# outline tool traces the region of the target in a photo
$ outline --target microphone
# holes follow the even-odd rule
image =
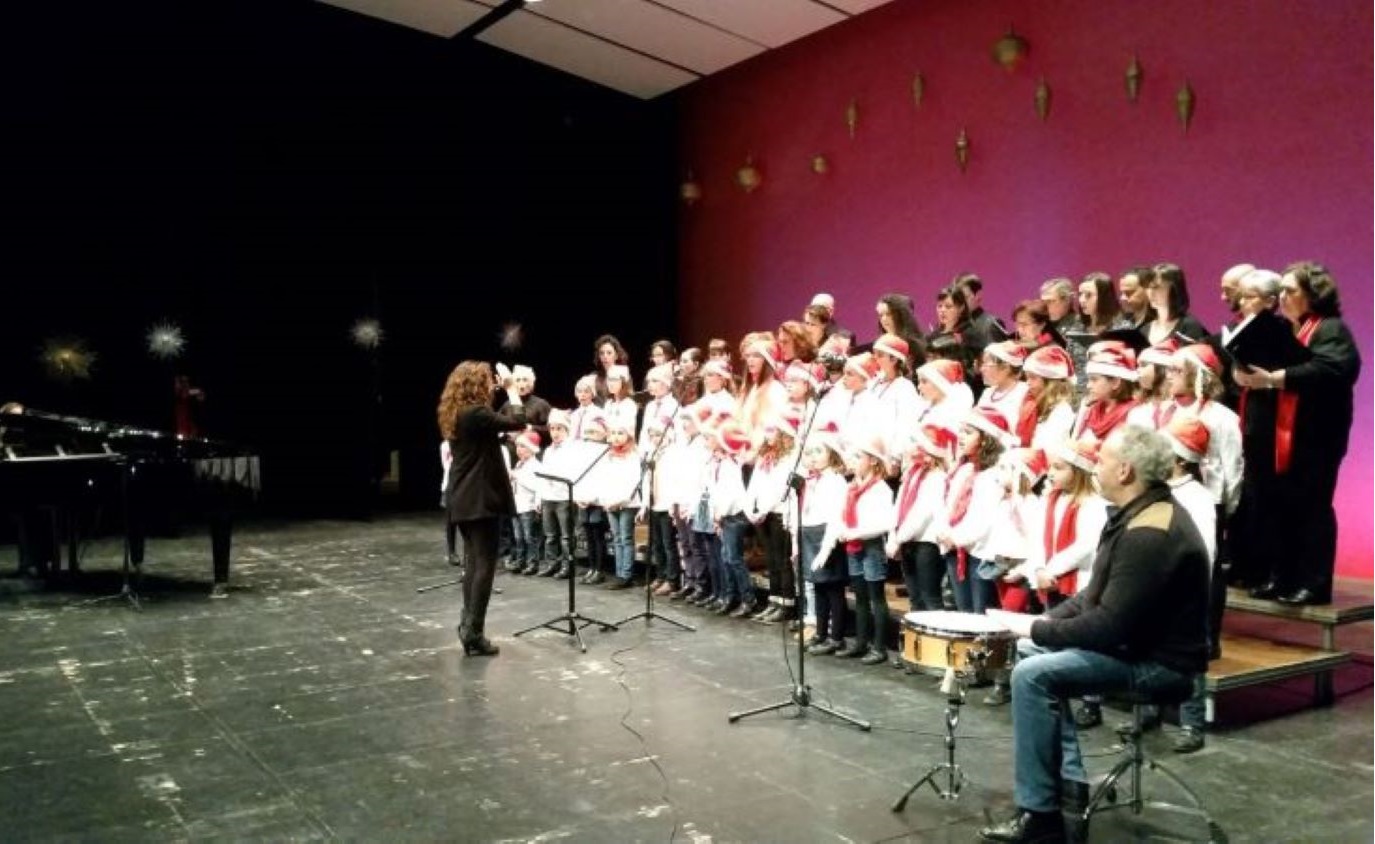
[[[818,386],[816,391],[818,398],[827,394],[834,387],[837,382],[827,380]]]

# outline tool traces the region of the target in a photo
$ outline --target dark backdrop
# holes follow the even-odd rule
[[[5,63],[11,104],[0,112],[8,147],[0,401],[19,399],[43,409],[171,428],[173,366],[154,360],[145,349],[145,333],[159,319],[179,323],[189,343],[181,369],[206,391],[207,433],[252,444],[264,455],[265,507],[281,513],[360,515],[370,510],[369,465],[384,450],[400,449],[405,501],[433,503],[439,476],[434,408],[447,371],[464,356],[529,363],[538,370],[537,392],[562,405],[572,404],[572,380],[591,367],[593,338],[605,330],[619,335],[641,365],[650,342],[673,328],[675,149],[671,103],[639,101],[475,43],[451,42],[311,2],[225,0],[220,3],[136,3],[12,21]],[[80,336],[98,356],[90,379],[63,385],[45,375],[37,354],[46,338]],[[378,317],[386,336],[375,356],[353,347],[349,330],[355,319]],[[498,353],[498,333],[508,321],[524,325],[525,344],[517,354]]]

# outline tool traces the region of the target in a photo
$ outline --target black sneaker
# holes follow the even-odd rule
[[[1095,704],[1084,704],[1074,712],[1073,719],[1076,726],[1081,729],[1088,729],[1101,725],[1103,720],[1100,706]]]
[[[1065,841],[1065,831],[1063,818],[1060,812],[1033,812],[1019,808],[1016,815],[1008,821],[980,829],[979,834],[981,840],[995,842],[1006,842],[1010,844],[1049,844]]]
[[[1205,737],[1201,730],[1189,727],[1185,727],[1176,735],[1171,748],[1174,753],[1186,754],[1195,752],[1205,747]]]
[[[612,577],[605,587],[608,591],[629,589],[634,585],[631,580],[618,577]]]

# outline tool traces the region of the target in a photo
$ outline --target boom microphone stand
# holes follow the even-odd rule
[[[645,496],[649,539],[649,552],[646,560],[647,568],[652,568],[655,543],[655,534],[652,503],[658,460],[671,436],[670,431],[666,431],[659,444],[644,464],[647,471],[649,493]],[[654,592],[652,586],[652,580],[647,569],[645,581],[645,609],[615,623],[619,626],[643,617],[648,623],[657,618],[689,632],[695,632],[695,628],[685,623],[656,612],[654,608]],[[646,486],[642,474],[641,487]]]
[[[867,732],[872,728],[870,722],[840,712],[813,700],[811,688],[805,681],[806,650],[804,637],[805,627],[800,621],[800,617],[805,614],[805,589],[803,577],[804,565],[799,541],[794,589],[799,618],[796,640],[799,667],[797,677],[788,699],[742,712],[730,713],[727,721],[732,724],[742,719],[792,706],[797,706],[799,716],[813,708]],[[806,429],[800,436],[797,448],[798,452],[789,477],[789,488],[793,495],[796,517],[796,529],[800,535],[802,520],[802,503],[800,493],[805,479],[796,471],[800,465],[803,448],[817,414],[815,409],[807,421]],[[782,626],[786,634],[786,625]]]
[[[581,634],[581,628],[597,625],[604,632],[614,631],[618,629],[617,625],[582,615],[576,608],[576,577],[574,572],[570,571],[567,581],[568,587],[567,608],[565,612],[549,620],[514,633],[513,637],[518,637],[526,633],[541,629],[548,629],[576,638],[582,653],[587,651],[586,643]],[[573,500],[573,489],[609,451],[609,446],[603,445],[602,450],[575,479],[544,473],[535,473],[538,478],[564,484],[567,488],[570,506]]]

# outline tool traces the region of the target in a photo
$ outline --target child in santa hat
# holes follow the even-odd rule
[[[710,550],[707,538],[713,529],[708,505],[704,520],[701,515],[705,465],[710,456],[710,448],[697,423],[696,415],[689,406],[678,413],[676,434],[665,449],[657,470],[662,473],[664,487],[672,499],[670,512],[680,544],[681,574],[680,588],[669,596],[671,600],[693,603],[710,595],[708,575]]]
[[[1127,415],[1136,405],[1135,387],[1138,377],[1135,355],[1130,348],[1118,343],[1095,344],[1097,350],[1088,357],[1085,401],[1076,420],[1072,435],[1076,439],[1091,439],[1102,443],[1113,430],[1125,423]]]
[[[1158,345],[1142,350],[1137,359],[1138,378],[1136,391],[1137,405],[1128,413],[1126,423],[1154,430],[1160,430],[1168,420],[1167,412],[1171,406],[1171,399],[1169,371],[1173,363],[1173,357],[1179,346],[1175,339],[1171,338]]]
[[[966,374],[963,367],[958,361],[947,359],[933,359],[917,370],[917,388],[920,395],[927,403],[918,420],[921,425],[932,424],[958,430],[967,411],[974,406],[974,397],[966,381]]]
[[[977,403],[978,407],[991,407],[1003,413],[1015,433],[1028,387],[1021,379],[1022,370],[1028,355],[1026,347],[1016,341],[1008,340],[986,346],[980,361],[980,373],[984,386]],[[1029,437],[1021,444],[1030,445]]]
[[[541,489],[543,534],[544,538],[544,567],[539,570],[539,576],[562,578],[571,576],[572,561],[574,512],[566,484],[544,480]],[[569,444],[569,413],[555,408],[549,415],[548,429],[551,442],[544,452],[542,459],[544,474],[568,477],[577,469],[573,462],[574,447]]]
[[[641,499],[642,465],[633,438],[633,424],[622,415],[608,422],[607,431],[608,453],[593,471],[594,477],[592,502],[604,508],[610,525],[615,574],[605,588],[612,590],[626,589],[633,585],[633,570],[635,554],[634,526]],[[613,390],[614,378],[608,377],[608,388]]]
[[[732,420],[722,423],[715,431],[713,459],[707,464],[706,472],[712,515],[719,540],[712,544],[719,560],[719,569],[712,572],[718,593],[716,603],[707,606],[717,614],[741,618],[753,614],[755,607],[755,595],[752,581],[744,559],[744,544],[749,522],[744,510],[746,496],[741,459],[751,448],[749,437],[744,427]]]
[[[763,545],[769,580],[769,605],[753,618],[757,621],[768,623],[791,620],[795,612],[795,584],[791,562],[792,539],[787,526],[793,521],[790,511],[796,506],[789,481],[795,463],[794,450],[799,431],[799,418],[786,413],[777,417],[766,428],[746,490],[744,511]]]
[[[811,655],[831,655],[842,649],[847,606],[845,588],[849,578],[846,554],[839,538],[847,498],[846,466],[840,444],[838,427],[828,423],[811,437],[803,453],[803,464],[807,472],[802,494],[801,524],[797,533],[798,554],[808,582],[812,584],[815,606],[815,634],[805,643]]]
[[[594,585],[604,582],[603,571],[608,548],[607,538],[608,520],[605,509],[595,501],[597,474],[603,461],[599,461],[574,485],[573,499],[578,509],[578,518],[583,534],[587,552],[587,571],[582,580],[583,584]],[[601,444],[607,440],[607,426],[606,419],[600,408],[593,406],[584,414],[581,424],[583,440],[590,443]]]
[[[1069,437],[1075,420],[1074,402],[1075,394],[1073,362],[1068,352],[1056,345],[1048,345],[1031,352],[1022,367],[1027,389],[1019,414],[1017,432],[1020,440],[1034,448],[1044,451]],[[1032,431],[1029,442],[1026,435],[1028,426]]]
[[[986,407],[967,411],[960,428],[957,449],[957,465],[950,479],[943,524],[937,531],[937,540],[944,554],[957,608],[960,612],[982,613],[986,608],[998,606],[993,582],[978,576],[979,565],[988,554],[987,541],[998,516],[1003,495],[1003,487],[997,473],[992,470],[1008,446],[1015,444],[1006,417],[1000,412]]]
[[[889,474],[887,445],[881,436],[874,435],[861,445],[853,458],[853,479],[848,486],[837,539],[845,548],[851,587],[855,593],[856,629],[855,641],[836,656],[851,658],[858,657],[863,664],[874,665],[886,662],[889,611],[886,599],[887,556],[884,550],[884,536],[893,525],[893,490],[884,482]]]
[[[609,430],[618,423],[629,430],[633,440],[636,430],[639,407],[631,396],[632,384],[629,368],[624,365],[618,364],[610,367],[606,374],[607,397],[602,408],[607,420]]]
[[[872,347],[872,353],[878,364],[878,374],[870,381],[869,388],[873,409],[871,419],[872,431],[883,438],[888,454],[899,455],[905,447],[911,431],[917,427],[924,405],[910,376],[908,360],[912,350],[908,341],[894,334],[886,333],[876,339]]]
[[[936,542],[936,532],[942,524],[949,467],[953,460],[957,439],[955,432],[941,426],[928,425],[916,428],[905,456],[905,467],[897,495],[893,527],[888,536],[885,547],[888,558],[900,560],[901,573],[908,592],[909,606],[912,611],[943,609],[941,586],[945,573],[944,561]]]
[[[641,484],[642,505],[636,521],[648,524],[649,550],[647,561],[654,571],[654,578],[650,585],[656,595],[665,597],[677,590],[681,575],[678,536],[671,511],[677,495],[671,485],[677,481],[670,452],[677,434],[673,416],[647,417],[643,428],[641,454],[643,458],[644,474]]]
[[[540,567],[540,551],[537,534],[537,519],[540,506],[540,494],[543,483],[535,474],[544,471],[538,455],[540,448],[539,435],[529,429],[519,434],[515,441],[516,463],[509,469],[515,503],[515,514],[511,517],[514,540],[512,561],[520,564],[517,574],[535,575]]]

